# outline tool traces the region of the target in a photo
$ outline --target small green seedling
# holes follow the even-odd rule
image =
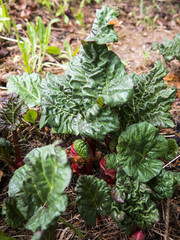
[[[51,9],[53,6],[53,2],[52,1],[44,0],[38,0],[38,4],[39,3],[47,8],[47,10],[51,11]]]
[[[151,30],[152,29],[153,29],[155,24],[158,17],[158,15],[156,15],[152,20],[149,16],[145,16],[144,20],[145,24],[149,24]]]
[[[30,108],[24,117],[23,117],[26,122],[32,123],[38,135],[41,136],[39,131],[35,123],[35,121],[37,118],[38,114],[35,110],[31,109]]]
[[[79,24],[84,28],[85,27],[83,19],[83,15],[82,8],[84,7],[85,1],[86,0],[82,0],[80,4],[79,10],[78,10],[77,14],[74,14],[74,18],[76,19],[76,23]]]
[[[0,2],[1,3],[0,14],[0,32],[5,31],[7,31],[10,35],[11,33],[11,19],[10,19],[7,7],[7,4],[4,4],[2,0]]]
[[[69,0],[63,0],[63,3],[60,3],[58,11],[56,13],[57,18],[59,16],[64,16],[64,20],[65,24],[68,24],[69,22],[69,18],[66,14],[65,12],[68,8],[68,4]]]
[[[46,65],[43,61],[48,48],[50,38],[51,30],[51,25],[54,23],[60,21],[57,19],[53,19],[46,28],[41,18],[37,16],[36,21],[36,27],[33,22],[28,22],[27,24],[27,28],[28,38],[24,38],[23,43],[20,39],[20,37],[14,20],[13,23],[15,30],[19,48],[22,53],[22,56],[24,63],[23,69],[27,72],[30,73],[35,72],[39,72],[43,69],[41,68]]]
[[[149,57],[149,53],[150,54],[148,51],[144,51],[143,49],[143,53],[145,61],[147,61]]]
[[[66,50],[63,54],[62,52],[58,47],[54,46],[49,46],[48,49],[48,53],[51,54],[58,55],[58,58],[61,59],[67,59],[68,61],[72,61],[71,60],[78,52],[80,48],[80,46],[77,47],[74,52],[73,52],[71,47],[69,43],[65,40],[64,39],[64,43],[65,49]]]

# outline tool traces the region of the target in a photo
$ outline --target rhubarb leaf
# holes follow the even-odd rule
[[[166,77],[167,71],[161,61],[156,61],[153,69],[147,74],[136,75],[135,73],[132,74],[132,78],[135,86],[134,93],[132,99],[125,104],[121,109],[119,116],[122,123],[123,124],[122,129],[125,130],[130,124],[146,121],[157,127],[173,127],[174,123],[172,122],[170,112],[171,106],[175,99],[175,92],[176,92],[175,88],[167,88],[167,86],[164,82],[163,77]]]
[[[27,221],[26,228],[34,232],[41,230],[45,230],[54,225],[57,219],[66,208],[67,204],[67,195],[63,193],[64,189],[68,186],[71,178],[71,170],[67,162],[66,153],[59,147],[57,141],[54,144],[32,150],[26,157],[26,164],[17,170],[10,181],[8,193],[10,198],[14,199],[16,202],[16,207],[23,216]]]
[[[146,182],[159,174],[162,168],[163,164],[159,158],[163,156],[166,151],[168,146],[167,141],[164,137],[158,133],[158,129],[146,122],[143,122],[138,124],[134,124],[128,127],[120,136],[118,140],[118,144],[117,149],[118,153],[117,158],[117,165],[122,166],[127,175],[131,176],[135,179],[139,180],[142,182]]]
[[[146,185],[137,180],[135,180],[126,175],[122,169],[118,168],[116,178],[116,186],[115,190],[114,195],[115,200],[112,205],[112,216],[113,218],[123,230],[125,230],[127,234],[131,233],[133,229],[137,227],[141,229],[148,227],[157,222],[159,218],[159,214],[155,204],[151,199],[151,189]]]
[[[21,76],[22,75],[12,75],[8,76],[8,84],[7,82],[8,93],[14,92],[18,94],[21,98],[28,106],[29,107],[33,107],[40,104],[40,95],[39,84],[40,84],[42,80],[40,76],[38,74],[34,73],[31,74],[25,73]]]
[[[105,44],[109,42],[116,42],[118,41],[118,37],[116,33],[114,32],[113,25],[109,24],[112,19],[116,19],[116,21],[119,14],[118,12],[117,12],[113,9],[109,7],[103,6],[102,9],[98,10],[96,10],[96,17],[93,24],[92,29],[89,36],[86,39],[86,41],[96,42],[98,44]]]
[[[19,99],[18,95],[16,95],[15,93],[11,93],[2,104],[2,109],[0,109],[0,131],[6,130],[10,130],[11,131],[16,130],[20,123],[20,119],[21,115],[27,111],[27,107],[21,99]]]
[[[75,191],[77,194],[76,201],[78,205],[78,210],[82,217],[86,222],[87,224],[92,226],[96,224],[96,218],[100,215],[107,215],[111,213],[111,206],[112,198],[110,192],[111,189],[107,186],[107,183],[103,180],[98,179],[93,176],[90,176],[84,175],[79,177],[76,187]]]
[[[103,140],[107,133],[119,131],[120,125],[118,113],[119,108],[131,98],[133,91],[133,84],[132,79],[128,76],[124,66],[117,55],[113,52],[109,51],[105,43],[111,41],[117,41],[117,36],[113,29],[113,25],[109,24],[112,19],[116,18],[117,14],[112,8],[104,7],[101,10],[97,11],[97,15],[95,20],[90,38],[83,41],[78,55],[77,55],[72,59],[64,76],[55,76],[51,74],[47,74],[46,81],[42,82],[41,86],[42,108],[42,115],[40,123],[40,127],[48,123],[56,133],[71,133],[76,135],[80,134],[85,137],[90,137],[97,140]]]
[[[124,104],[131,97],[133,89],[132,79],[127,74],[122,63],[114,53],[109,51],[105,45],[99,46],[93,43],[88,43],[87,47],[81,48],[80,54],[73,58],[64,76],[55,76],[51,74],[48,74],[45,81],[41,84],[42,110],[41,127],[47,123],[51,125],[56,132],[61,133],[72,133],[76,135],[80,134],[85,137],[90,137],[99,140],[103,140],[108,132],[118,131],[120,125],[117,112],[114,108],[118,108]]]
[[[169,171],[163,170],[162,170],[160,174],[147,183],[149,187],[153,190],[153,197],[156,199],[162,199],[166,198],[168,199],[172,197],[175,189],[175,183],[177,183],[177,176],[178,176],[176,172]]]

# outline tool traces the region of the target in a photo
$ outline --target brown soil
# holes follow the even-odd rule
[[[129,74],[133,71],[139,74],[148,72],[153,66],[154,62],[158,59],[165,60],[155,51],[150,50],[153,42],[162,42],[166,38],[173,39],[180,29],[180,4],[178,0],[144,0],[144,15],[149,17],[152,20],[158,14],[157,22],[151,25],[142,21],[140,17],[140,1],[136,0],[104,0],[103,4],[117,8],[120,14],[119,19],[123,23],[115,29],[119,37],[119,42],[114,44],[109,44],[109,49],[113,50],[120,58],[124,63]],[[123,240],[128,239],[125,233],[119,229],[116,223],[109,217],[98,219],[95,227],[88,227],[79,214],[75,202],[74,183],[73,181],[67,191],[69,198],[69,204],[67,210],[62,216],[67,221],[82,232],[84,236],[84,240],[92,239],[105,240]],[[180,239],[180,188],[177,188],[172,199],[164,200],[156,203],[160,212],[160,221],[145,231],[147,236],[146,239],[169,240],[176,240]],[[93,0],[91,5],[85,5],[83,9],[85,29],[81,26],[76,24],[69,7],[67,11],[70,17],[70,21],[68,25],[64,24],[63,20],[59,23],[53,24],[51,35],[50,44],[58,47],[64,51],[63,39],[65,39],[71,46],[74,51],[89,32],[90,28],[95,16],[95,11],[101,7]],[[14,75],[23,73],[21,58],[16,56],[22,56],[15,41],[14,35],[8,36],[6,33],[0,34],[0,98],[5,98],[7,94],[6,84],[8,75]],[[34,21],[36,16],[40,16],[47,25],[51,19],[55,18],[55,13],[51,13],[38,4],[36,4],[32,1],[18,0],[9,2],[9,14],[15,18],[17,24],[22,24],[21,34],[26,35],[26,27],[27,21]],[[35,147],[46,145],[58,139],[62,139],[62,145],[68,153],[70,144],[73,141],[72,136],[66,136],[65,140],[62,136],[52,135],[48,129],[42,133],[42,137],[40,140],[36,135],[31,125],[25,125],[20,132],[20,138],[22,137],[23,154],[25,154]],[[23,229],[14,230],[6,224],[3,216],[1,214],[0,225],[0,229],[10,236],[20,239],[29,240],[33,234]],[[0,169],[3,173],[0,183],[0,207],[1,209],[3,200],[7,197],[8,183],[12,175],[8,167],[0,162]],[[58,222],[54,237],[55,240],[74,240],[78,238],[74,231],[60,222]],[[57,58],[58,57],[47,54],[44,60],[56,64],[56,67],[52,65],[43,68],[42,77],[48,72],[56,74],[63,74],[64,70],[57,65],[65,63]],[[166,64],[167,69],[178,77],[178,81],[180,81],[180,66],[179,61],[175,60],[170,63]],[[180,109],[179,98],[177,98],[171,112],[176,124],[180,123]],[[165,129],[161,132],[167,137],[177,135],[177,128],[173,129]],[[71,1],[71,5],[77,12],[80,1]],[[180,166],[178,161],[174,164],[170,165],[171,168],[178,170]],[[55,4],[56,0],[52,0]]]

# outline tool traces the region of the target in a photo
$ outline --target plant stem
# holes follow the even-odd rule
[[[41,135],[36,125],[35,124],[34,122],[33,124],[35,129],[39,137],[41,137]]]
[[[88,144],[91,150],[90,153],[90,158],[94,158],[96,154],[96,140],[95,140],[92,138],[87,138],[86,141]]]
[[[107,134],[104,140],[108,151],[110,151],[110,138]]]
[[[1,156],[3,161],[5,162],[12,168],[13,172],[17,169],[18,169],[19,166],[18,166],[16,162],[12,161],[11,156],[5,157],[6,156]]]
[[[75,228],[75,227],[64,220],[63,218],[59,217],[59,220],[64,223],[64,224],[75,232],[80,238],[80,239],[85,237],[83,235],[79,230],[80,229]]]
[[[13,143],[15,152],[16,162],[19,167],[22,165],[21,157],[20,152],[18,141],[18,139],[17,130],[13,130],[15,131],[12,131],[13,137]]]
[[[163,165],[163,169],[167,167],[169,165],[175,161],[179,158],[180,158],[180,155],[178,155],[178,156],[169,162],[164,166]]]

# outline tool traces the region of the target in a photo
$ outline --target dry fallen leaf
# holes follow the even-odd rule
[[[176,74],[169,72],[164,78],[165,83],[169,86],[175,86],[177,90],[177,96],[180,100],[180,76]]]
[[[121,25],[122,21],[119,21],[115,19],[111,19],[108,24],[108,25],[112,25],[117,26]]]

